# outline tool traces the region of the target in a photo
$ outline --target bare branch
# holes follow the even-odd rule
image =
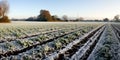
[[[4,0],[0,1],[0,15],[3,16],[7,15],[7,14],[9,10],[9,5],[7,1],[8,0]]]

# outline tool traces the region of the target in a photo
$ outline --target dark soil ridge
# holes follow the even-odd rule
[[[120,43],[120,32],[119,28],[116,27],[120,27],[115,25],[116,24],[111,24],[111,25],[114,30],[113,30],[116,34],[117,37]]]
[[[72,56],[85,44],[96,32],[100,30],[103,26],[100,27],[91,33],[86,37],[84,38],[78,43],[72,46],[72,48],[68,50],[63,53],[59,54],[58,58],[54,59],[57,60],[64,59],[65,56],[63,55],[67,55],[67,57],[71,57]],[[92,46],[91,45],[89,50],[87,50],[87,51],[83,57],[81,59],[85,60],[84,59],[86,60],[88,57],[90,53],[91,53],[98,41],[96,39]],[[97,38],[98,40],[102,34],[104,30],[103,30]],[[105,28],[104,27],[104,29],[105,29]]]

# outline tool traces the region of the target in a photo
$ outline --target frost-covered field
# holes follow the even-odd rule
[[[14,22],[10,23],[6,23],[8,24],[2,23],[0,25],[0,59],[15,60],[36,60],[34,59],[43,60],[63,60],[61,59],[70,60],[92,60],[92,59],[96,60],[96,58],[100,58],[103,59],[107,57],[99,57],[92,58],[99,49],[103,47],[96,47],[103,44],[100,43],[100,41],[104,41],[102,43],[110,40],[110,41],[114,41],[107,38],[109,38],[110,37],[106,37],[106,41],[103,37],[104,37],[110,34],[115,35],[111,37],[117,36],[116,37],[117,40],[118,36],[119,35],[114,34],[118,29],[115,23],[113,25],[101,22],[102,23],[92,22]],[[107,34],[107,33],[109,29],[111,33]],[[119,45],[114,45],[115,47]],[[98,52],[99,53],[98,55],[102,53]],[[118,40],[115,41],[116,43]],[[114,51],[114,50],[115,49],[111,50]],[[106,52],[105,54],[107,54]],[[119,56],[118,54],[117,56]]]

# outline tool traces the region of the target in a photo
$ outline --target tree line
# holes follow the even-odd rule
[[[60,18],[56,15],[51,15],[49,11],[47,10],[40,10],[40,14],[36,17],[30,17],[27,19],[24,20],[29,21],[50,21],[48,22],[52,21],[52,22],[56,21],[60,21],[64,22],[62,21],[69,22],[77,22],[81,21],[86,22],[95,22],[93,21],[98,22],[106,22],[110,21],[114,22],[112,21],[116,22],[120,22],[120,17],[119,19],[120,15],[113,16],[115,17],[111,20],[109,18],[105,18],[102,20],[94,19],[96,20],[84,20],[84,18],[83,17],[79,17],[75,19],[68,19],[70,18],[66,15],[64,15]]]
[[[32,17],[31,17],[25,20],[28,21],[50,21],[48,22],[52,21],[50,22],[59,21],[63,21],[59,18],[58,17],[57,15],[53,15],[51,16],[50,12],[47,10],[40,10],[40,14],[36,17],[38,18]]]

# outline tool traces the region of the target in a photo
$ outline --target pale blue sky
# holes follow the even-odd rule
[[[119,14],[120,14],[120,0],[8,0],[10,6],[10,10],[8,16],[9,14],[10,18],[27,18],[31,16],[36,16],[38,15],[40,10],[43,9],[49,10],[52,15],[58,15],[60,17],[63,15],[68,15],[70,17],[83,17],[87,19],[101,19],[107,17],[111,19],[112,19],[114,15]]]

